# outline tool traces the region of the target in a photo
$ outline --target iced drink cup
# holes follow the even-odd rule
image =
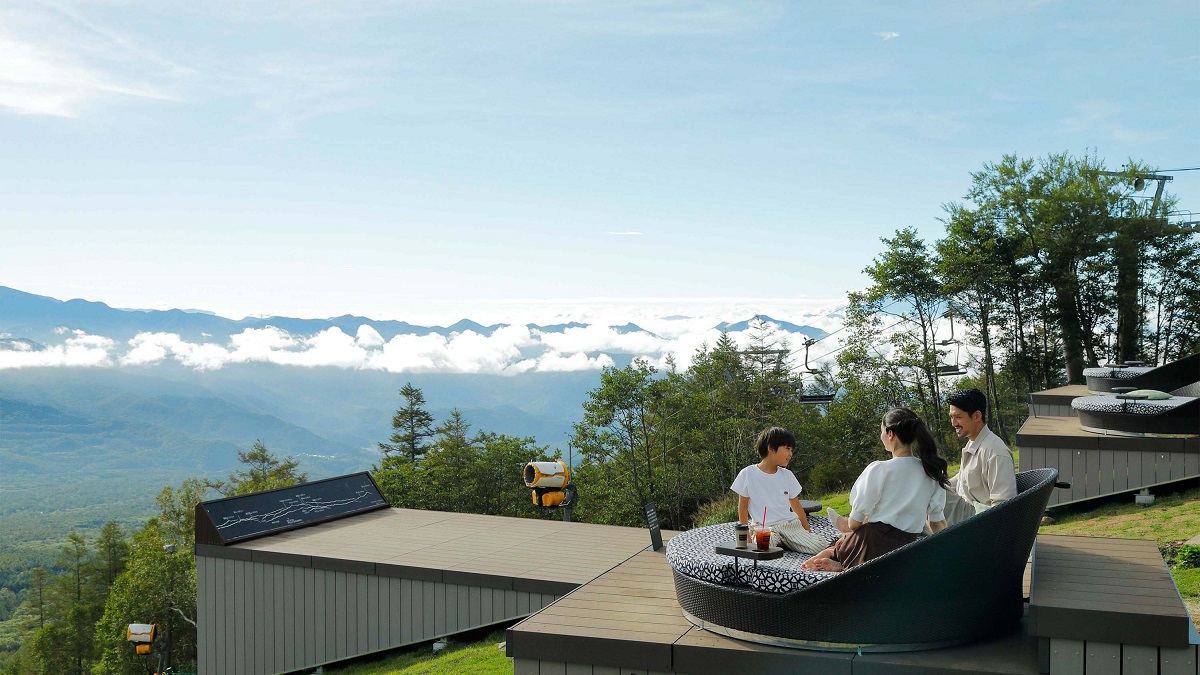
[[[755,530],[754,532],[757,549],[761,551],[765,551],[770,548],[771,540],[771,528],[764,526]]]

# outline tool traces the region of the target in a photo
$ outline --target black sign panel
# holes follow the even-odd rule
[[[196,543],[223,545],[332,520],[389,506],[368,472],[362,472],[264,492],[204,502],[196,507]]]
[[[647,503],[644,505],[646,517],[650,532],[653,550],[657,551],[663,547],[661,532],[655,503]]]

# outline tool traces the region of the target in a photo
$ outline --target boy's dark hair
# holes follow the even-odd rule
[[[785,446],[795,448],[795,436],[789,431],[779,427],[770,427],[762,431],[757,438],[756,443],[756,448],[760,457],[765,458],[768,454],[769,449],[773,448],[777,448]]]
[[[977,411],[981,412],[986,420],[987,414],[987,400],[985,395],[977,388],[956,391],[948,395],[946,400],[948,405],[956,407],[972,416]]]

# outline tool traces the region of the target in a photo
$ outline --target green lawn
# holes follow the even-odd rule
[[[361,662],[345,668],[327,668],[325,672],[335,675],[513,675],[512,661],[506,657],[504,649],[498,647],[505,639],[504,630],[492,633],[477,642],[465,643],[452,643],[442,652],[432,656],[430,647],[426,644],[404,652],[377,660]]]

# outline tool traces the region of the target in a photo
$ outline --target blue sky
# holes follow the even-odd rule
[[[1115,169],[1131,157],[1161,168],[1200,167],[1200,3],[1032,2],[437,2],[73,1],[38,3],[15,0],[0,10],[0,284],[60,298],[82,297],[124,307],[195,307],[230,315],[330,316],[347,313],[399,319],[475,316],[553,307],[563,316],[590,305],[725,307],[780,313],[840,303],[880,247],[879,237],[913,225],[931,240],[940,234],[941,204],[963,198],[971,172],[1007,153],[1095,152]],[[1200,212],[1200,171],[1174,173],[1181,208]]]

